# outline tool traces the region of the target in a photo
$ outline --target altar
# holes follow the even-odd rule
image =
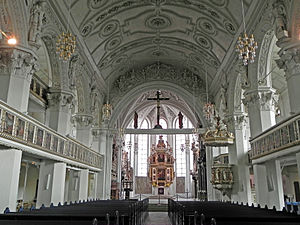
[[[170,187],[172,184],[175,176],[174,169],[174,162],[173,151],[169,144],[165,144],[161,136],[160,135],[157,145],[152,146],[150,155],[148,159],[149,167],[149,176],[153,189],[153,195],[170,195]]]

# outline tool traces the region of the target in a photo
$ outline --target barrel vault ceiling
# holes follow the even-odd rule
[[[169,64],[175,67],[187,68],[205,80],[205,71],[208,70],[208,83],[212,82],[229,48],[236,39],[242,19],[241,6],[241,0],[63,0],[51,0],[52,7],[63,20],[68,21],[68,8],[70,8],[70,26],[87,56],[92,62],[102,81],[107,84],[113,82],[120,76],[133,68],[138,69],[157,62]],[[246,14],[252,0],[244,0]]]

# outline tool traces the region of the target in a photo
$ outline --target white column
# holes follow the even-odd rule
[[[82,143],[87,146],[90,146],[91,144],[91,126],[93,118],[91,115],[81,114],[77,114],[73,116],[72,117],[72,122],[75,124],[76,128],[76,140],[80,141]]]
[[[231,199],[233,201],[243,202],[245,205],[247,202],[252,205],[251,198],[250,175],[248,163],[248,153],[247,144],[244,138],[246,130],[246,127],[244,115],[240,112],[241,113],[236,113],[232,116],[235,135],[235,140],[234,145],[228,147],[229,157],[229,164],[237,165],[236,166],[233,171],[234,175],[234,181]]]
[[[276,206],[276,209],[281,211],[283,208],[285,204],[284,203],[284,194],[283,189],[282,176],[280,160],[275,160],[275,170],[271,170],[275,172],[274,176],[275,180],[275,189],[274,191],[275,197],[271,199],[275,200],[274,201],[274,203],[272,205]]]
[[[20,169],[21,165],[22,151],[18,150],[10,149],[12,150],[1,150],[0,153],[0,181],[1,179],[0,186],[0,213],[4,213],[3,212],[7,206],[11,211],[15,211],[16,210],[19,181],[19,177]]]
[[[87,200],[88,194],[88,178],[89,170],[87,169],[82,169],[81,171],[80,169],[79,180],[79,200]]]
[[[274,101],[273,96],[275,91],[271,88],[267,87],[260,87],[256,90],[248,90],[244,93],[244,97],[245,97],[242,102],[248,106],[248,111],[251,133],[252,137],[256,136],[265,130],[275,125],[276,124],[275,117],[275,113],[273,101]]]
[[[118,162],[117,166],[118,164],[117,173],[117,180],[119,187],[118,186],[120,193],[119,193],[121,196],[122,185],[121,181],[122,177],[122,161],[123,145],[123,141],[124,141],[122,137],[119,137],[118,144]]]
[[[0,88],[1,90],[0,95],[0,99],[6,102],[12,107],[22,112],[27,112],[30,88],[30,86],[32,75],[37,69],[36,61],[36,57],[31,53],[15,48],[1,48],[1,60],[2,66],[0,70]]]
[[[103,194],[104,178],[104,172],[102,171],[97,173],[96,172],[95,177],[96,181],[95,182],[96,186],[95,184],[96,188],[95,186],[96,190],[96,198],[99,199],[104,199]]]
[[[71,133],[71,105],[73,98],[73,93],[68,91],[50,89],[50,94],[48,94],[48,100],[49,106],[46,112],[46,124],[51,128],[63,135],[66,135]]]
[[[98,176],[100,179],[97,179],[97,183],[100,184],[102,179],[102,190],[99,186],[97,191],[102,193],[102,195],[101,199],[110,199],[111,189],[111,178],[112,158],[112,136],[107,128],[103,128],[100,132],[100,153],[104,155],[104,163],[103,170],[104,171],[100,172],[100,177]]]
[[[136,176],[138,176],[138,136],[136,135],[134,135],[133,147],[134,151],[133,150],[134,154],[134,159],[133,166],[134,164],[133,171],[133,192],[135,195],[136,191],[135,188],[136,180]]]
[[[297,164],[298,172],[298,176],[300,179],[300,153],[297,153],[296,156]]]
[[[186,137],[185,149],[186,155],[186,168],[185,185],[185,192],[189,192],[188,193],[189,196],[191,192],[191,183],[190,176],[191,178],[190,171],[190,151],[189,138],[187,134]]]
[[[51,201],[49,201],[55,205],[58,205],[59,201],[62,205],[64,202],[64,196],[65,186],[66,168],[66,163],[54,163],[53,170],[52,188],[51,195]]]
[[[268,202],[268,190],[267,177],[266,166],[264,165],[254,164],[253,166],[254,178],[256,197],[256,202],[262,206],[260,207],[264,207]]]
[[[298,85],[300,81],[300,64],[299,59],[300,53],[298,48],[299,46],[293,47],[286,50],[282,50],[279,52],[280,58],[280,60],[276,60],[277,64],[280,68],[285,70],[288,92],[290,105],[290,113],[293,114],[300,112],[300,103],[299,98],[300,94],[300,90]],[[283,45],[287,44],[287,45],[291,44],[294,46],[294,43],[285,42],[287,43],[283,43]],[[279,46],[281,47],[286,49],[286,47],[284,46]]]
[[[99,152],[100,152],[100,136],[101,132],[100,128],[93,128],[92,131],[92,140],[91,147],[94,151]]]
[[[51,202],[52,185],[53,175],[53,170],[54,166],[53,162],[44,160],[45,161],[42,161],[40,165],[39,182],[38,186],[37,203],[36,205],[38,209],[43,203],[45,206],[49,206]]]
[[[211,183],[211,170],[213,163],[213,154],[212,147],[208,146],[206,146],[206,163],[207,181],[207,197],[208,201],[214,201],[215,199],[214,191],[213,187]]]

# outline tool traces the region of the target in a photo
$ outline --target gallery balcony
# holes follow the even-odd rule
[[[263,132],[257,136],[250,140],[251,149],[248,153],[250,161],[264,158],[265,159],[270,158],[267,156],[274,157],[276,153],[276,157],[290,154],[294,152],[299,151],[300,137],[300,113],[292,116]]]
[[[24,114],[19,112],[1,101],[0,102],[0,145],[10,148],[18,149],[31,154],[41,157],[51,158],[58,161],[64,161],[71,165],[90,167],[100,169],[103,167],[103,156],[90,148],[71,138],[63,136],[36,120]]]

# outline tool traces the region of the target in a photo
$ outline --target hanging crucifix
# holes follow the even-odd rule
[[[147,98],[147,100],[156,100],[157,102],[157,123],[154,128],[155,129],[162,129],[162,127],[159,123],[160,117],[160,101],[163,100],[169,100],[169,98],[160,98],[161,92],[159,91],[157,91],[156,96],[156,98]]]

